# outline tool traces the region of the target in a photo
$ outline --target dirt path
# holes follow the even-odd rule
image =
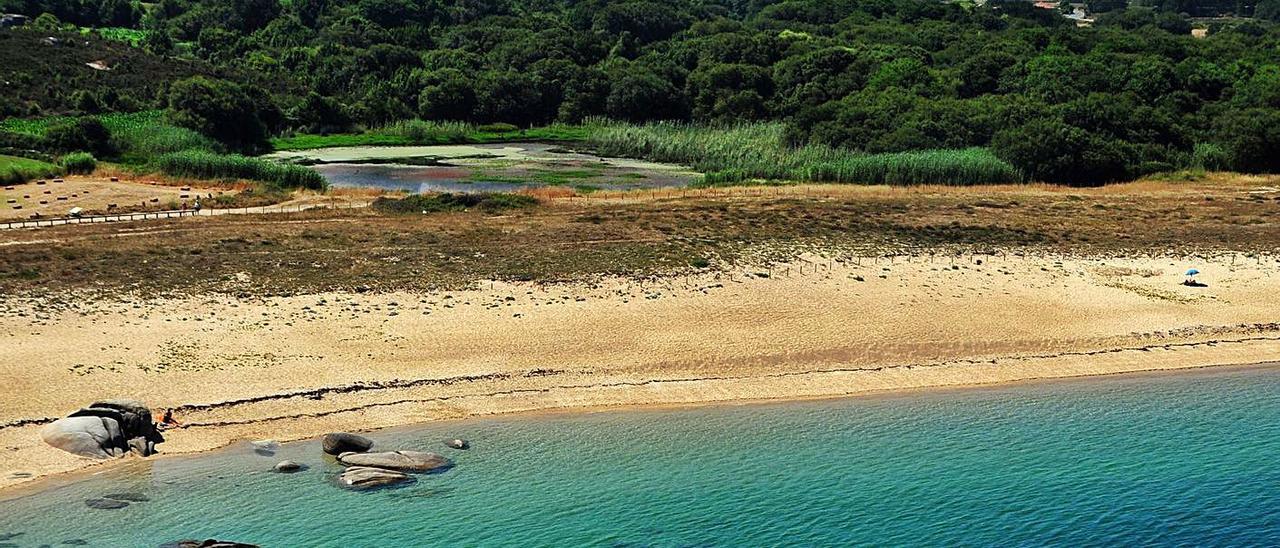
[[[302,199],[266,206],[221,209],[203,208],[198,212],[192,209],[107,215],[71,217],[0,222],[0,229],[13,229],[101,223],[140,221],[186,217],[207,217],[229,215],[241,215],[295,213],[313,209],[326,209],[330,208],[353,209],[368,207],[371,203],[354,201],[330,202]]]

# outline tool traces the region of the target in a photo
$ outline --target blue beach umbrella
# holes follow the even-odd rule
[[[1189,269],[1186,273],[1186,276],[1194,276],[1200,274],[1200,271],[1196,269],[1192,268],[1193,269]]]

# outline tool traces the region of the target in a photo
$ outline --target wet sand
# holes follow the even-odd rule
[[[835,262],[824,259],[720,275],[639,282],[609,279],[590,284],[543,286],[484,282],[472,291],[425,294],[330,294],[237,300],[222,295],[151,301],[78,299],[8,300],[0,307],[0,340],[4,348],[0,379],[7,388],[0,419],[0,488],[96,464],[45,446],[39,439],[40,425],[97,399],[129,397],[158,408],[176,407],[186,427],[168,432],[164,453],[191,453],[250,439],[295,440],[337,430],[372,429],[440,419],[525,411],[839,396],[890,390],[967,385],[1275,361],[1280,354],[1280,264],[1273,260],[1156,258],[1104,259],[996,256],[954,258],[920,256]],[[1189,265],[1202,270],[1206,289],[1179,285]]]

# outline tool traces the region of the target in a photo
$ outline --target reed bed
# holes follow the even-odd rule
[[[354,134],[339,134],[321,135],[301,134],[271,139],[275,150],[300,150],[344,146],[373,146],[428,145],[503,142],[510,141],[540,141],[551,142],[580,141],[586,138],[588,130],[585,126],[565,125],[556,125],[532,128],[520,128],[507,124],[476,125],[463,122],[412,119],[395,122]]]
[[[113,130],[112,139],[127,161],[142,161],[150,157],[187,150],[216,151],[221,148],[212,140],[192,130],[167,124],[158,124],[150,126],[136,126],[132,125]]]
[[[718,127],[697,126],[680,123],[654,123],[641,125],[595,122],[589,126],[587,144],[603,155],[642,158],[654,161],[683,164],[706,174],[705,184],[725,184],[756,180],[774,180],[877,184],[931,184],[966,185],[1021,182],[1023,178],[1015,168],[984,149],[914,151],[884,154],[870,154],[820,145],[790,146],[786,144],[783,125],[779,123],[757,123]]]
[[[321,175],[312,169],[298,165],[279,163],[263,159],[231,154],[221,154],[205,151],[181,151],[158,156],[152,163],[154,168],[167,175],[208,179],[244,179],[266,183],[278,189],[301,188],[316,190],[325,190],[327,183]]]

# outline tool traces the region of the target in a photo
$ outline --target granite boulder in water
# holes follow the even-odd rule
[[[111,400],[94,403],[48,425],[40,431],[42,439],[50,445],[77,455],[99,459],[119,457],[131,451],[145,457],[155,453],[155,445],[165,441],[152,421],[150,409],[141,402],[130,400]]]
[[[294,461],[286,460],[278,463],[273,467],[273,471],[279,473],[292,473],[301,471],[303,469],[302,465]]]
[[[338,458],[339,462],[346,465],[381,468],[393,470],[424,472],[441,471],[452,466],[452,462],[447,458],[435,453],[415,451],[391,451],[389,452],[365,453],[343,453]]]
[[[373,441],[365,437],[349,433],[331,433],[325,435],[322,440],[322,449],[327,454],[336,456],[344,453],[351,452],[360,453],[368,451],[373,445]]]
[[[338,482],[343,486],[352,489],[361,490],[393,485],[413,481],[413,477],[401,472],[379,468],[360,466],[353,466],[344,470],[338,478]]]
[[[104,498],[85,499],[85,503],[89,508],[98,509],[121,509],[129,506],[130,502]]]
[[[161,548],[259,548],[258,545],[212,539],[202,540],[182,540],[177,542],[161,545]]]

